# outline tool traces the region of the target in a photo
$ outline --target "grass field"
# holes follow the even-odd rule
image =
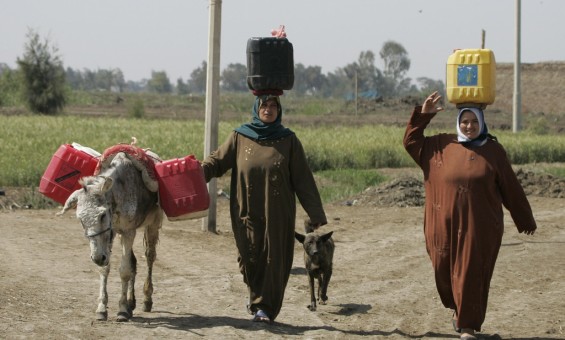
[[[89,117],[79,116],[31,116],[27,115],[7,116],[0,115],[0,184],[6,186],[30,186],[38,183],[53,154],[61,144],[76,142],[102,152],[106,148],[119,143],[130,143],[132,135],[137,138],[139,146],[153,150],[166,160],[191,154],[203,160],[204,121],[199,120],[142,119]],[[302,141],[313,171],[353,169],[375,169],[387,167],[409,167],[415,166],[402,147],[403,128],[383,125],[340,126],[321,125],[304,127],[300,126],[292,127]],[[565,135],[552,135],[514,134],[507,132],[498,132],[497,136],[506,149],[511,160],[515,164],[543,162],[565,162]],[[219,144],[223,141],[231,130],[241,122],[229,121],[220,123]]]

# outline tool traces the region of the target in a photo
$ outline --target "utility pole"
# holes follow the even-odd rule
[[[520,75],[521,65],[521,0],[516,0],[516,9],[515,13],[516,17],[515,46],[514,78],[513,105],[513,131],[514,133],[518,132],[521,128],[521,79]]]
[[[358,113],[358,74],[357,69],[355,69],[354,80],[355,85],[354,83],[355,108],[355,114],[357,117]]]
[[[204,158],[205,158],[218,148],[218,126],[219,114],[218,110],[219,94],[220,57],[221,27],[221,0],[210,0],[209,17],[209,31],[207,67],[206,90],[205,129]],[[208,211],[208,216],[203,219],[202,230],[216,233],[217,187],[217,183],[215,178],[208,183],[208,189],[210,197],[210,203]]]

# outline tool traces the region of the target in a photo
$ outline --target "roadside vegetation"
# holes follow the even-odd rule
[[[203,159],[204,120],[152,119],[136,119],[124,117],[48,116],[26,115],[0,116],[0,186],[25,187],[36,187],[51,158],[60,145],[76,142],[102,152],[107,148],[120,143],[130,143],[132,137],[136,137],[138,146],[151,149],[164,159],[179,158],[193,153],[197,159]],[[361,191],[368,186],[376,185],[386,179],[377,169],[384,168],[414,167],[414,163],[402,148],[403,127],[379,125],[345,126],[320,125],[316,126],[292,126],[304,145],[311,168],[324,184],[322,192],[325,201],[333,201]],[[509,132],[501,132],[496,135],[506,149],[513,164],[565,162],[565,135],[537,135],[529,133],[513,134]],[[219,144],[223,141],[232,129],[242,123],[237,119],[222,122],[219,126]],[[563,176],[562,168],[555,170],[555,175]]]
[[[43,173],[59,146],[75,142],[102,152],[108,147],[121,143],[130,143],[135,136],[139,147],[151,149],[165,159],[179,158],[191,154],[203,160],[206,63],[195,69],[187,80],[179,79],[173,86],[164,71],[153,71],[150,78],[138,82],[126,81],[120,69],[78,70],[64,67],[57,48],[48,40],[42,40],[36,32],[30,31],[23,57],[18,59],[18,69],[11,69],[0,62],[0,188],[13,187],[28,188],[35,207],[48,206],[36,191]],[[430,91],[444,89],[443,82],[421,77],[414,83],[406,74],[410,66],[410,60],[404,48],[394,41],[387,41],[379,54],[385,66],[382,70],[375,66],[376,54],[370,51],[361,52],[358,60],[327,74],[322,74],[320,67],[295,64],[295,87],[283,95],[284,123],[298,134],[304,146],[310,166],[315,173],[324,202],[332,202],[349,196],[388,179],[378,169],[414,167],[414,163],[402,147],[404,128],[411,108],[421,102]],[[533,112],[526,122],[526,130],[516,135],[508,130],[509,116],[494,108],[487,122],[507,151],[512,164],[565,163],[565,141],[562,112]],[[218,143],[222,143],[232,129],[248,121],[253,98],[245,84],[246,66],[231,63],[222,73]],[[428,133],[452,131],[454,118],[447,114],[436,117]],[[565,170],[561,165],[545,169],[556,176],[565,177]]]

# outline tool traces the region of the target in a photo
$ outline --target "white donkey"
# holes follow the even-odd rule
[[[158,183],[150,179],[143,164],[126,152],[119,152],[105,162],[101,161],[99,174],[81,179],[82,189],[76,190],[67,200],[60,214],[71,208],[77,208],[76,214],[84,229],[85,236],[90,240],[91,260],[99,266],[100,288],[96,316],[97,320],[107,320],[107,305],[108,301],[107,280],[110,269],[110,258],[114,236],[118,233],[121,237],[122,252],[120,274],[122,286],[117,321],[127,321],[132,317],[132,313],[136,306],[135,293],[134,289],[137,261],[132,249],[137,229],[143,227],[144,233],[145,254],[147,262],[147,276],[144,286],[144,311],[151,311],[153,287],[152,278],[152,267],[156,257],[156,247],[163,218],[163,212],[158,203]]]

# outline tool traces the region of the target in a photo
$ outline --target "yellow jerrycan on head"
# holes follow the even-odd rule
[[[491,49],[460,49],[455,51],[448,57],[446,75],[446,92],[448,101],[460,107],[473,105],[483,107],[494,102],[495,98],[495,76],[496,64],[494,54]]]

